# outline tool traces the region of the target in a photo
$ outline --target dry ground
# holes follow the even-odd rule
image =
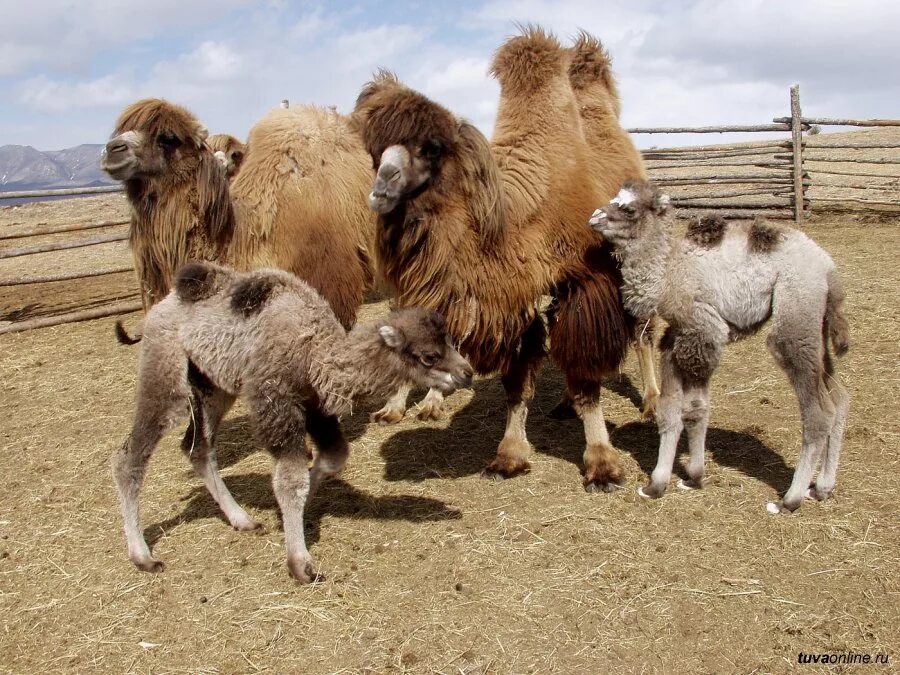
[[[634,495],[656,460],[655,425],[639,422],[634,402],[640,382],[633,356],[602,396],[613,441],[625,453],[627,488],[611,495],[586,494],[580,487],[579,461],[583,440],[578,422],[556,422],[545,416],[562,391],[560,374],[550,366],[543,373],[528,428],[536,450],[530,475],[496,484],[479,477],[503,430],[503,395],[497,379],[487,379],[449,399],[450,417],[442,423],[420,423],[411,416],[392,429],[368,425],[365,408],[346,423],[354,448],[345,475],[325,485],[310,509],[306,536],[327,580],[304,588],[288,578],[268,456],[257,450],[240,407],[226,420],[219,445],[224,477],[238,500],[269,529],[262,537],[232,532],[178,450],[178,433],[171,434],[156,452],[143,494],[143,522],[155,554],[169,565],[161,576],[137,572],[128,561],[107,463],[130,425],[137,351],[114,343],[110,319],[0,337],[0,670],[11,672],[363,672],[786,672],[796,667],[798,652],[846,651],[888,654],[896,662],[900,621],[898,509],[900,425],[896,422],[900,229],[896,221],[862,222],[843,217],[817,219],[807,230],[835,257],[846,281],[854,347],[838,366],[854,397],[836,495],[825,504],[807,503],[795,516],[769,516],[764,505],[787,487],[800,445],[799,420],[794,397],[758,337],[729,348],[714,386],[707,489],[645,502]],[[117,280],[0,290],[3,313],[30,304],[32,314],[53,306],[79,306],[100,292],[119,297],[135,290],[128,274]],[[41,260],[2,261],[0,275],[116,265],[126,257],[119,243]],[[0,228],[73,219],[48,207],[36,217],[25,208],[0,211]],[[81,201],[108,218],[122,206],[120,197]],[[366,307],[364,318],[384,311],[379,305]]]

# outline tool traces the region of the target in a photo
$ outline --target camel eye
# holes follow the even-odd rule
[[[423,156],[430,160],[434,160],[440,157],[443,150],[443,143],[438,139],[430,139],[423,144],[421,151]]]
[[[439,355],[433,353],[429,353],[420,355],[419,360],[425,367],[430,368],[434,366],[439,360]]]
[[[178,148],[182,145],[182,140],[173,134],[163,133],[157,137],[158,144],[162,147],[170,150]]]

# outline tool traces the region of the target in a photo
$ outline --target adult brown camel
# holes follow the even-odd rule
[[[346,118],[323,108],[304,106],[270,111],[250,132],[241,170],[230,184],[206,142],[206,129],[187,109],[159,99],[145,99],[128,106],[120,116],[100,164],[111,177],[124,182],[131,209],[130,243],[146,310],[169,292],[177,268],[190,259],[223,262],[239,269],[275,267],[297,274],[323,295],[345,327],[350,327],[373,279],[371,253],[375,219],[363,200],[370,178],[369,160],[358,137],[349,131]]]
[[[479,374],[499,372],[508,397],[507,429],[486,474],[505,478],[528,470],[530,447],[525,431],[528,402],[533,398],[535,374],[544,356],[545,329],[537,308],[541,295],[552,294],[556,305],[550,324],[550,354],[566,375],[567,386],[585,429],[584,484],[589,491],[609,491],[623,478],[618,453],[610,444],[600,403],[600,380],[619,368],[634,327],[619,298],[620,275],[608,247],[584,224],[604,192],[593,178],[577,105],[567,72],[570,56],[555,39],[539,29],[527,29],[524,35],[509,40],[497,51],[491,68],[502,87],[494,138],[491,143],[474,127],[382,71],[362,90],[351,118],[378,170],[369,203],[379,215],[375,248],[380,270],[395,288],[401,305],[426,305],[446,315],[450,332]]]

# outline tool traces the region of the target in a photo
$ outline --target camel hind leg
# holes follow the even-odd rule
[[[835,410],[834,421],[829,433],[822,467],[817,477],[815,485],[809,496],[821,501],[830,497],[836,484],[836,478],[850,400],[846,388],[838,381],[834,375],[827,375],[827,385]]]
[[[816,316],[810,316],[810,309],[818,305],[816,298],[806,296],[793,287],[794,294],[786,298],[783,290],[776,288],[773,304],[774,327],[767,339],[769,350],[788,377],[795,391],[800,408],[802,427],[802,442],[801,451],[791,484],[781,502],[766,506],[770,512],[792,512],[800,506],[821,458],[826,454],[826,466],[823,472],[823,481],[832,471],[836,473],[837,456],[841,446],[837,442],[831,464],[827,461],[826,445],[838,419],[838,407],[826,383],[825,354],[821,333],[824,305]],[[843,428],[843,414],[839,430]]]
[[[112,458],[112,471],[122,515],[129,557],[140,570],[159,573],[165,567],[163,563],[152,558],[140,524],[139,495],[150,457],[165,433],[185,416],[189,406],[190,388],[187,381],[187,359],[175,344],[164,341],[154,341],[146,344],[142,352],[137,391],[137,401],[132,430],[120,449]]]

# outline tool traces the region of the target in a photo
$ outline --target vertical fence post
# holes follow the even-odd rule
[[[287,99],[283,99],[281,102],[281,108],[286,109],[290,108],[289,107],[289,100]]]
[[[795,223],[803,223],[805,199],[803,180],[802,133],[801,109],[799,95],[799,85],[793,85],[790,90],[791,117],[793,174],[794,214]]]

